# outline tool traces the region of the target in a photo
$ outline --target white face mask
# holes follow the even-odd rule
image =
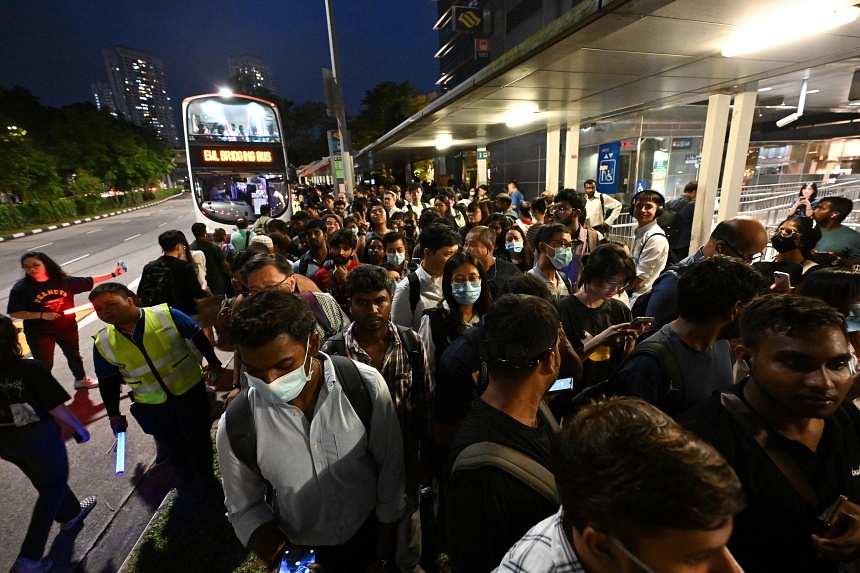
[[[305,357],[302,363],[298,368],[279,377],[268,384],[261,379],[245,373],[249,386],[254,388],[269,402],[273,404],[283,404],[291,401],[299,395],[310,378],[312,368],[309,367],[306,374],[304,366],[309,352],[309,338],[308,340]]]

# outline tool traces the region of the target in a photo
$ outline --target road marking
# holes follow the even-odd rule
[[[145,213],[147,214],[143,214],[142,217],[148,217],[152,215],[152,213]]]
[[[134,235],[129,237],[123,240],[125,242],[138,237],[142,235],[140,234],[136,234]]]
[[[98,232],[103,229],[99,228],[88,232],[85,234],[90,234]]]
[[[45,244],[34,247],[33,250],[37,250],[44,247],[54,244],[55,243],[52,242]]]
[[[182,216],[178,216],[177,219],[181,219],[186,216],[184,215],[180,215]]]
[[[159,227],[159,228],[164,226],[168,223],[163,223],[157,226]]]
[[[65,266],[90,256],[90,254],[86,254],[84,255],[66,262],[60,264],[61,267]]]

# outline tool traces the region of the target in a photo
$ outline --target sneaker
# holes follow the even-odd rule
[[[86,390],[98,388],[99,385],[98,382],[94,381],[87,376],[82,377],[84,378],[79,379],[74,382],[74,389],[78,390],[80,389],[84,389]]]
[[[66,523],[61,524],[60,529],[64,531],[71,529],[76,525],[95,507],[97,500],[95,496],[90,496],[80,501],[80,506],[81,510],[79,514]]]
[[[49,558],[44,558],[40,560],[33,560],[23,557],[19,557],[10,569],[10,573],[44,573],[50,570],[52,566],[52,562]]]

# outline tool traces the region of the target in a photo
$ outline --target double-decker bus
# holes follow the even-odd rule
[[[281,121],[277,107],[271,102],[244,95],[232,95],[207,94],[185,98],[182,105],[190,188],[197,221],[205,223],[211,229],[220,225],[231,226],[242,216],[252,223],[260,214],[260,207],[268,203],[272,208],[272,216],[288,219],[290,214],[291,196],[289,186],[288,165]]]

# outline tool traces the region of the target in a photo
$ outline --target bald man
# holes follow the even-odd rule
[[[769,243],[769,237],[765,228],[759,220],[750,217],[738,216],[719,223],[712,232],[707,243],[698,249],[697,252],[680,261],[676,267],[685,267],[707,257],[719,254],[731,257],[751,265]],[[677,286],[679,275],[684,270],[672,268],[665,271],[655,281],[643,316],[654,317],[654,321],[638,340],[643,341],[659,330],[664,325],[678,318],[677,297]]]

